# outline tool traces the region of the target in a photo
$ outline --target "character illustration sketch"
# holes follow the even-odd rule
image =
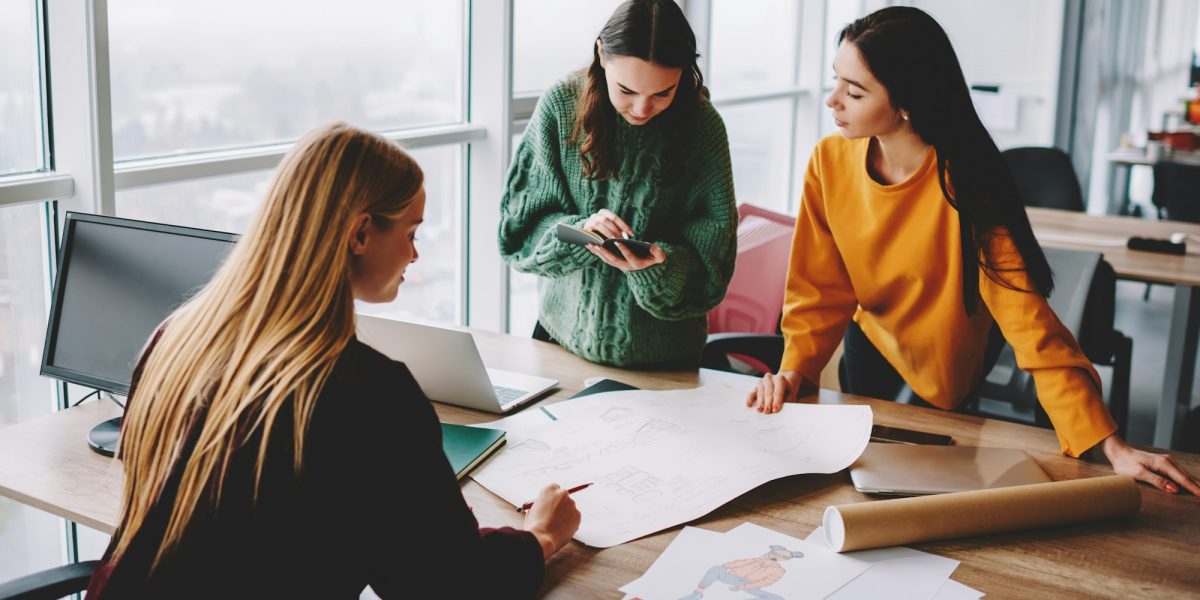
[[[781,596],[762,590],[780,580],[787,573],[780,562],[804,556],[802,552],[789,550],[783,546],[771,545],[768,552],[758,557],[737,560],[715,566],[709,569],[692,593],[682,597],[680,600],[700,600],[708,587],[717,582],[728,584],[731,591],[740,591],[748,593],[751,597],[772,600],[785,600]]]

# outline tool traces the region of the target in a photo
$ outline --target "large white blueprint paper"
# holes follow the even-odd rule
[[[583,518],[575,539],[595,547],[613,546],[699,517],[767,481],[795,474],[836,472],[850,465],[863,452],[869,437],[872,420],[870,407],[787,404],[780,413],[765,415],[744,406],[744,396],[733,397],[725,386],[706,386],[690,390],[659,391],[628,391],[597,394],[548,406],[558,420],[552,422],[535,416],[505,419],[488,425],[508,431],[508,447],[472,475],[476,481],[515,506],[533,498],[544,485],[554,482],[567,487],[590,482],[594,485],[573,495]]]

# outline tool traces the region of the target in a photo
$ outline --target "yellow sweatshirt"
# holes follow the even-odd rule
[[[848,140],[836,133],[819,142],[808,165],[792,247],[782,325],[786,343],[781,369],[799,371],[808,382],[815,383],[853,317],[868,338],[921,398],[944,409],[953,409],[981,379],[984,350],[993,318],[1015,351],[1018,366],[1032,374],[1038,396],[1056,430],[1063,452],[1076,457],[1117,430],[1102,401],[1100,378],[1074,338],[1039,294],[1020,291],[1034,289],[1023,269],[999,273],[1017,291],[999,283],[981,269],[978,287],[983,303],[978,315],[967,316],[962,299],[962,266],[958,213],[947,203],[941,191],[932,147],[922,165],[905,181],[892,185],[880,185],[867,174],[868,139]],[[1020,255],[1003,229],[989,242],[994,262],[1005,268],[1022,266]]]

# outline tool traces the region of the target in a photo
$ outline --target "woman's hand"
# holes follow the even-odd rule
[[[1132,447],[1114,433],[1101,442],[1101,448],[1117,474],[1128,475],[1148,483],[1161,490],[1173,494],[1178,493],[1181,486],[1195,496],[1200,496],[1200,482],[1178,465],[1170,455],[1149,453]]]
[[[640,270],[658,264],[666,262],[667,258],[665,251],[655,244],[650,245],[650,256],[643,258],[636,255],[620,243],[614,243],[619,255],[602,246],[595,244],[588,244],[586,248],[608,265],[626,272]]]
[[[746,407],[752,407],[763,413],[776,413],[780,411],[784,402],[791,402],[796,400],[803,379],[799,371],[785,370],[776,374],[766,373],[749,394],[746,401]]]
[[[632,228],[622,219],[614,213],[606,209],[601,209],[589,217],[583,225],[583,229],[593,231],[605,238],[615,238],[619,239],[633,236]]]
[[[616,252],[595,244],[589,244],[586,248],[607,264],[626,272],[640,270],[667,261],[667,255],[661,248],[653,243],[650,248],[650,256],[643,258],[637,256],[620,243],[615,243]],[[606,239],[625,239],[633,237],[632,228],[616,214],[606,209],[601,209],[587,219],[582,228],[598,233]]]
[[[568,543],[580,526],[581,516],[573,500],[565,489],[556,484],[551,484],[542,489],[532,506],[526,514],[523,528],[533,534],[541,546],[544,558],[547,559]]]

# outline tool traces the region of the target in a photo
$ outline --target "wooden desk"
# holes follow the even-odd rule
[[[920,544],[919,549],[963,561],[954,578],[995,598],[1136,597],[1194,597],[1200,595],[1196,543],[1200,538],[1200,499],[1190,496],[1172,496],[1143,487],[1143,509],[1135,519]],[[116,521],[121,475],[119,463],[91,452],[85,444],[86,432],[97,422],[114,415],[116,408],[107,403],[86,405],[0,430],[0,493],[109,533]],[[1109,475],[1109,467],[1060,456],[1055,435],[1050,430],[827,392],[811,400],[834,404],[871,404],[877,423],[952,434],[959,444],[1022,448],[1034,456],[1055,480]],[[869,500],[853,489],[845,474],[803,475],[776,480],[739,497],[691,524],[724,532],[747,520],[800,538],[819,525],[825,506]],[[549,598],[620,598],[617,588],[641,575],[676,536],[678,527],[603,551],[573,543],[550,560],[542,595]],[[591,365],[553,345],[494,333],[474,332],[488,366],[538,373],[560,379],[560,388],[544,402],[557,402],[582,389],[585,377],[608,376],[649,390],[694,387],[707,375],[684,372],[653,373],[618,370]],[[471,480],[462,489],[483,524],[520,526],[521,516],[508,505]],[[489,421],[493,416],[439,404],[437,408],[443,420],[464,423]],[[1180,454],[1176,458],[1193,473],[1200,472],[1200,456]]]
[[[1043,246],[1102,252],[1119,278],[1172,285],[1175,291],[1163,384],[1163,392],[1156,418],[1154,446],[1169,449],[1179,442],[1184,416],[1190,405],[1194,381],[1197,346],[1200,341],[1200,243],[1188,241],[1189,254],[1181,256],[1131,250],[1119,244],[1131,236],[1166,238],[1177,231],[1200,237],[1200,224],[1116,216],[1096,216],[1076,212],[1039,208],[1027,208],[1035,234]]]

